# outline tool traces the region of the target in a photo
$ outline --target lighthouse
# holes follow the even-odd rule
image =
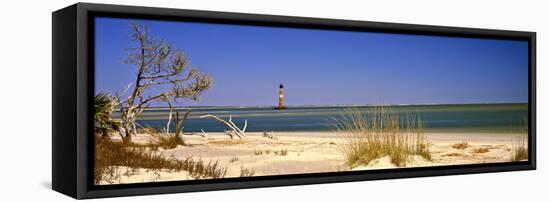
[[[286,109],[286,107],[284,105],[284,91],[283,86],[284,85],[280,84],[279,89],[279,98],[278,107],[275,108],[278,109]]]

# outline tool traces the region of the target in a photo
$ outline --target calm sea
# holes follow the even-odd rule
[[[184,131],[189,132],[198,132],[202,129],[208,132],[224,132],[225,126],[213,119],[199,118],[200,115],[211,114],[226,119],[231,115],[234,122],[241,128],[244,123],[244,119],[248,120],[248,126],[247,131],[327,131],[334,130],[334,119],[341,119],[344,111],[352,109],[363,111],[367,113],[374,107],[370,106],[345,107],[326,106],[328,107],[290,107],[285,110],[276,110],[266,107],[246,107],[242,108],[232,107],[210,107],[194,108],[185,124]],[[419,115],[424,123],[424,127],[427,132],[469,132],[492,133],[510,133],[520,131],[525,125],[525,121],[528,116],[528,104],[465,104],[463,105],[417,105],[395,106],[385,107],[394,111],[398,114]],[[159,129],[165,127],[169,111],[165,109],[150,109],[143,112],[138,118],[138,123],[144,127],[151,127]],[[177,109],[182,113],[187,109]]]

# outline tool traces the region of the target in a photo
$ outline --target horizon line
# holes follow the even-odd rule
[[[448,105],[478,105],[501,104],[529,104],[529,102],[485,102],[481,103],[429,103],[407,104],[345,104],[323,105],[285,105],[285,107],[295,108],[296,107],[348,107],[346,106],[353,107],[358,107],[381,106],[425,106]],[[175,106],[171,108],[193,109],[194,108],[253,108],[251,107],[260,108],[273,108],[278,106],[276,105],[246,105],[242,106],[230,105],[208,106],[207,105],[203,106]],[[153,107],[148,107],[143,109],[167,109],[171,107],[166,106],[155,106]]]

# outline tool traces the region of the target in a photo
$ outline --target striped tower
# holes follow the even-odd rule
[[[284,91],[283,86],[284,85],[280,84],[279,93],[279,103],[277,108],[280,109],[285,109],[284,104]]]

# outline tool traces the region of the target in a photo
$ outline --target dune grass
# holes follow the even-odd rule
[[[184,145],[184,141],[183,140],[180,136],[172,135],[161,135],[155,134],[157,135],[152,135],[152,140],[151,145],[154,146],[161,147],[164,149],[173,149],[177,147],[179,145]]]
[[[527,145],[525,139],[526,138],[517,138],[517,139],[514,144],[512,155],[512,161],[520,161],[527,160],[528,158],[528,154]]]
[[[135,169],[141,168],[151,171],[178,172],[183,171],[187,171],[190,177],[195,179],[212,178],[224,178],[228,169],[219,167],[217,162],[210,162],[206,163],[201,160],[195,160],[188,158],[184,160],[180,160],[173,158],[166,158],[159,153],[147,147],[135,147],[130,144],[122,142],[115,142],[109,139],[96,137],[95,144],[95,150],[94,183],[98,184],[102,182],[113,183],[120,179],[122,174],[118,172],[118,167],[127,167]]]
[[[527,139],[527,135],[523,135],[513,139],[512,148],[511,161],[517,162],[518,161],[528,160],[528,152]]]
[[[339,144],[343,151],[346,157],[347,165],[351,167],[355,167],[359,165],[368,165],[371,161],[385,156],[389,156],[393,164],[399,167],[405,167],[410,156],[415,155],[421,156],[428,160],[431,160],[431,155],[429,151],[429,144],[423,132],[423,125],[419,116],[412,116],[405,114],[398,114],[389,108],[381,107],[375,107],[367,112],[363,112],[358,110],[348,110],[344,112],[343,118],[337,121],[337,131],[343,134],[340,138],[344,144]]]
[[[513,162],[528,160],[528,142],[527,144],[529,128],[529,123],[527,118],[524,118],[522,124],[523,122],[521,129],[521,135],[517,137],[515,137],[512,141],[512,148],[511,161],[515,161]]]
[[[240,177],[251,177],[255,175],[255,169],[251,168],[253,169],[249,169],[242,167],[240,169]]]
[[[153,128],[140,128],[142,129],[138,129],[138,133],[141,133],[146,134],[150,136],[150,142],[147,144],[132,144],[132,146],[139,147],[148,147],[157,150],[158,146],[164,149],[173,149],[177,147],[179,145],[184,145],[184,141],[183,140],[179,134],[160,134]]]

